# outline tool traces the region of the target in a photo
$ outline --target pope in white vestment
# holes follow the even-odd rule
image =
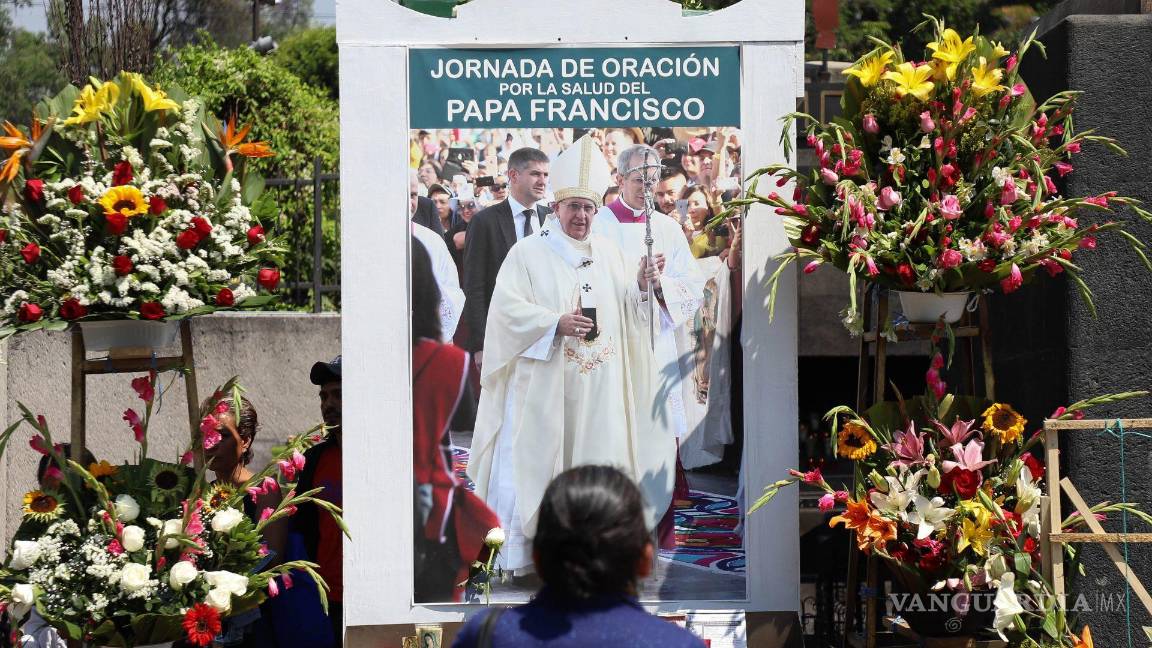
[[[523,573],[531,564],[531,542],[544,489],[555,476],[571,467],[588,464],[615,465],[633,478],[645,494],[648,527],[653,528],[669,506],[674,474],[675,442],[639,404],[652,402],[656,373],[648,338],[646,280],[658,282],[657,273],[634,259],[627,259],[613,242],[590,231],[608,175],[601,155],[585,137],[553,162],[552,175],[558,209],[539,232],[513,245],[498,274],[487,321],[481,395],[468,470],[478,493],[499,516],[507,537],[499,560],[503,569]]]

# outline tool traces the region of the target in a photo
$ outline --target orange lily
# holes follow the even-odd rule
[[[244,142],[252,125],[245,125],[237,131],[236,126],[236,117],[234,113],[229,119],[225,128],[220,134],[220,140],[225,149],[225,153],[227,168],[231,169],[230,155],[234,152],[246,157],[255,158],[271,157],[275,155],[266,141],[250,142]]]
[[[8,121],[3,123],[4,136],[0,136],[0,149],[13,152],[0,170],[0,182],[11,182],[16,177],[21,159],[33,146],[40,136],[40,127],[37,121],[33,119],[31,139],[25,137],[21,131]]]
[[[1077,638],[1073,648],[1094,648],[1093,641],[1089,627],[1085,625],[1079,638]]]

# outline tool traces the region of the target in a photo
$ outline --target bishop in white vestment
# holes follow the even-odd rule
[[[499,516],[507,537],[499,559],[504,569],[522,573],[531,566],[531,544],[543,492],[555,475],[577,465],[604,464],[617,466],[636,481],[645,495],[649,528],[654,527],[669,505],[674,477],[675,442],[638,403],[651,402],[657,376],[648,337],[646,286],[649,278],[658,286],[658,273],[635,259],[626,259],[612,240],[590,233],[608,175],[601,155],[590,139],[583,138],[552,163],[552,175],[558,209],[539,232],[513,245],[498,274],[487,321],[481,396],[468,469],[478,493]]]

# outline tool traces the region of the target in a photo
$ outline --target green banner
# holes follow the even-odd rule
[[[657,126],[740,126],[740,62],[738,46],[723,47],[545,48],[523,49],[410,49],[409,56],[410,128],[471,128]]]

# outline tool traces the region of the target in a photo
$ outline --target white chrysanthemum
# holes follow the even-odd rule
[[[963,238],[958,241],[959,248],[967,261],[978,261],[983,260],[986,256],[986,249],[983,243],[980,239],[971,240]]]
[[[28,294],[22,290],[17,290],[10,295],[4,302],[4,312],[10,315],[14,314],[21,304],[28,299]]]

